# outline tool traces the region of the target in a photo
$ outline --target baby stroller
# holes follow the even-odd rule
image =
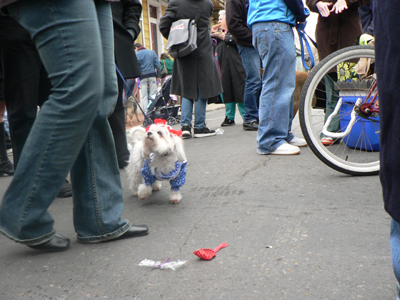
[[[170,94],[171,80],[171,76],[164,81],[161,89],[156,96],[155,100],[151,103],[148,109],[144,123],[145,126],[150,125],[149,122],[153,124],[155,119],[162,119],[167,120],[167,125],[174,125],[180,122],[180,117],[178,114],[180,106],[179,105],[175,105],[175,101],[171,99]]]

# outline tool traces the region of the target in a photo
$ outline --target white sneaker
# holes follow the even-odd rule
[[[274,155],[295,155],[300,153],[300,148],[296,146],[286,143],[285,143],[280,146],[274,151],[269,154]]]
[[[292,140],[288,142],[290,145],[299,147],[303,147],[307,146],[307,143],[305,139],[301,138],[299,138],[295,136]]]

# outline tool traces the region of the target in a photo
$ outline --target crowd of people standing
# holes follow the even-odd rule
[[[295,86],[296,58],[292,28],[306,21],[309,14],[302,1],[292,0],[273,1],[245,0],[226,0],[226,11],[220,12],[219,23],[209,30],[213,7],[211,0],[171,0],[158,25],[162,34],[167,39],[172,22],[182,19],[194,19],[199,15],[197,27],[197,49],[188,55],[171,60],[167,53],[158,58],[155,52],[135,42],[140,32],[139,22],[142,9],[140,0],[104,1],[82,0],[35,1],[23,0],[0,0],[0,7],[6,14],[0,13],[0,173],[14,176],[0,206],[0,232],[15,241],[40,251],[64,251],[70,246],[70,239],[55,232],[52,218],[47,209],[64,188],[64,196],[74,195],[74,225],[80,243],[95,243],[147,235],[149,229],[144,225],[134,225],[121,217],[124,206],[120,170],[126,166],[129,156],[126,138],[123,92],[126,79],[128,91],[133,90],[136,78],[140,78],[141,105],[145,113],[149,102],[155,98],[157,77],[172,77],[170,94],[182,96],[181,125],[183,138],[214,136],[216,132],[206,126],[206,110],[208,99],[220,97],[225,105],[225,117],[221,126],[235,125],[236,106],[243,119],[243,129],[257,131],[257,154],[293,155],[300,153],[300,147],[306,146],[305,140],[294,136],[291,130],[293,115],[293,93]],[[372,21],[372,2],[368,0],[306,0],[307,7],[319,14],[316,37],[320,59],[339,49],[352,45],[363,31],[373,35],[375,30]],[[383,144],[381,157],[384,163],[381,175],[384,189],[386,208],[393,218],[392,227],[393,264],[398,279],[399,224],[395,169],[399,160],[393,155],[397,148],[386,142],[392,137],[387,129],[396,125],[382,125]],[[389,4],[396,6],[394,0],[386,0],[375,10],[379,13],[376,29],[381,35],[382,46],[377,50],[395,59],[397,53],[386,47],[389,33],[385,31],[385,17],[390,15],[391,31],[398,32],[398,21]],[[8,112],[14,160],[12,165],[6,152],[4,122],[5,106]],[[332,79],[327,89],[327,117],[335,104]],[[396,111],[385,109],[387,124],[397,121]],[[382,107],[392,100],[393,93],[383,93]],[[382,56],[378,70],[382,78],[387,65]],[[380,82],[387,90],[397,87],[399,83],[388,85]],[[320,136],[326,145],[336,142],[326,137]],[[69,173],[73,187],[66,180]],[[362,29],[359,13],[364,21]]]

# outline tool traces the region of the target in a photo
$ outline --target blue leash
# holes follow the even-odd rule
[[[302,61],[303,65],[306,70],[309,70],[313,68],[315,64],[314,58],[312,53],[310,45],[307,40],[306,35],[308,36],[305,32],[304,30],[306,25],[306,23],[304,24],[298,24],[296,28],[299,36],[299,39],[301,47],[301,53]],[[305,43],[307,50],[311,60],[311,67],[308,67],[305,61],[305,57],[304,50],[303,42]],[[315,46],[317,45],[313,42]]]
[[[127,83],[121,73],[117,65],[115,65],[116,67],[117,73],[118,73],[120,77],[123,81],[125,85],[125,89],[126,87],[133,96],[133,91],[131,91],[131,90],[127,84]],[[153,123],[147,116],[144,112],[137,100],[135,96],[134,98],[138,106],[142,112],[145,118],[149,125]]]

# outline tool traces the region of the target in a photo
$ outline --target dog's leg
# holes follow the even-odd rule
[[[143,200],[149,197],[152,193],[152,187],[144,184],[140,184],[138,190],[138,196],[140,200]]]
[[[132,192],[133,192],[134,196],[138,196],[138,189],[140,184],[143,183],[143,178],[141,172],[141,161],[140,159],[138,163],[133,160],[133,154],[132,156],[126,169],[126,170],[128,174],[128,178],[130,179],[130,183],[129,187]],[[132,153],[136,153],[133,150]]]
[[[134,196],[138,196],[138,190],[139,184],[136,180],[132,180],[130,186],[130,190],[133,192]]]
[[[181,193],[180,195],[180,191],[175,191],[171,189],[170,192],[170,202],[173,204],[178,204],[182,198]]]
[[[133,117],[128,115],[127,117],[128,119],[129,124],[132,126],[133,126],[133,122],[132,121]]]
[[[162,183],[161,181],[156,180],[152,185],[152,189],[156,191],[159,191],[161,189]]]
[[[140,122],[138,111],[135,111],[135,116],[137,120],[137,122]]]

